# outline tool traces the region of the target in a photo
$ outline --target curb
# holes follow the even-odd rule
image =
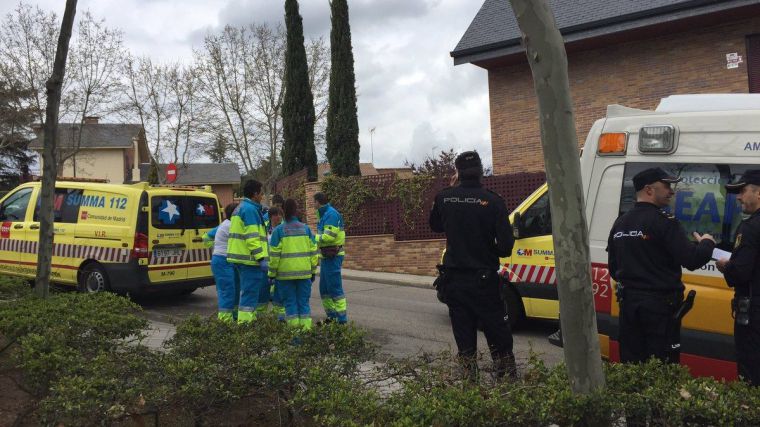
[[[343,280],[351,280],[391,285],[400,286],[404,286],[427,289],[433,289],[432,283],[435,279],[435,277],[408,275],[390,273],[374,272],[370,271],[342,270],[342,276]]]

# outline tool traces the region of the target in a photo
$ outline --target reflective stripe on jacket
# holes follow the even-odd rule
[[[261,211],[261,205],[245,197],[232,216],[229,230],[227,250],[227,262],[247,265],[258,266],[260,261],[268,258],[268,246],[266,230],[264,226]]]
[[[341,247],[341,249],[338,255],[346,255],[342,247],[345,244],[345,232],[343,219],[339,212],[328,203],[317,210],[317,214],[319,221],[317,227],[317,234],[315,239],[317,243],[318,247],[337,246]]]
[[[309,279],[315,273],[318,262],[318,252],[316,242],[308,226],[300,222],[296,218],[292,218],[278,226],[272,231],[268,277],[282,280]]]

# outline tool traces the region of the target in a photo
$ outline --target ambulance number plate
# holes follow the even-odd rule
[[[155,249],[154,252],[154,256],[157,258],[172,257],[176,257],[181,256],[182,252],[182,250],[178,248],[170,248],[168,249]]]

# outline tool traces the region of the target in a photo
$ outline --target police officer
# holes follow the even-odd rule
[[[671,363],[678,363],[680,356],[680,320],[675,315],[683,300],[684,285],[681,280],[682,266],[690,270],[695,270],[710,261],[715,243],[713,238],[708,234],[693,233],[696,242],[690,242],[682,225],[671,215],[662,210],[669,205],[674,193],[671,184],[681,181],[659,168],[649,168],[632,177],[637,200],[634,207],[615,221],[608,239],[608,260],[610,275],[616,280],[620,306],[619,329],[620,358],[622,362],[642,362],[652,357]]]
[[[718,260],[716,266],[724,275],[728,285],[734,288],[735,294],[732,304],[735,319],[734,332],[738,374],[754,386],[760,386],[760,170],[749,170],[735,183],[726,185],[728,192],[737,194],[737,201],[741,204],[743,213],[751,215],[741,223],[737,232],[734,250],[729,259]]]
[[[454,336],[458,349],[458,354],[464,364],[471,379],[475,379],[477,375],[476,349],[477,325],[481,322],[496,369],[497,377],[516,376],[512,336],[504,306],[500,299],[499,278],[497,274],[499,259],[510,255],[514,242],[505,202],[499,195],[482,187],[481,180],[483,169],[478,152],[470,151],[460,154],[455,161],[460,185],[442,190],[437,194],[430,214],[429,223],[433,231],[446,233],[447,243],[442,265],[444,282],[440,291],[448,307]]]

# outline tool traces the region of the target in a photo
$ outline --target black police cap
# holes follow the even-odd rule
[[[661,168],[650,168],[636,174],[633,178],[634,188],[637,192],[643,189],[646,185],[650,185],[658,181],[666,183],[676,183],[681,181],[683,179],[671,175]]]
[[[457,170],[463,170],[473,168],[482,168],[482,163],[478,153],[475,151],[468,151],[460,154],[455,160],[455,166]]]
[[[741,192],[742,188],[747,185],[751,184],[760,186],[760,169],[756,169],[752,170],[748,170],[737,180],[733,183],[726,184],[726,188],[729,193],[737,193]]]

